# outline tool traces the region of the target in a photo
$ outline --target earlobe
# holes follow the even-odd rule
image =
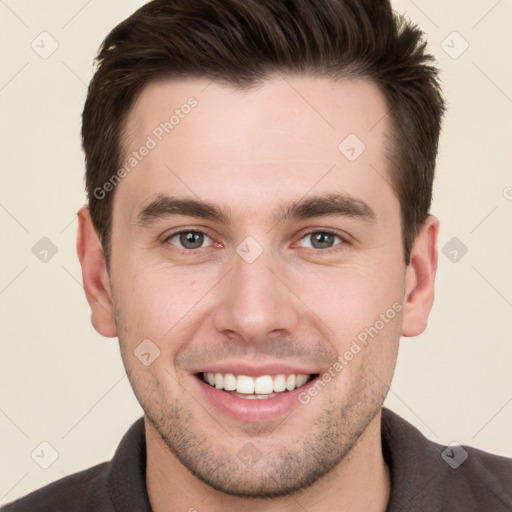
[[[87,300],[91,308],[91,322],[98,333],[106,337],[113,337],[118,336],[114,318],[110,280],[107,272],[104,254],[101,244],[93,224],[88,207],[85,205],[78,211],[77,253],[80,261],[84,288]]]
[[[421,334],[425,329],[434,298],[435,279],[438,262],[438,250],[437,245],[439,226],[439,221],[434,215],[429,215],[425,221],[414,243],[406,272],[403,321],[402,326],[402,336],[415,336]]]

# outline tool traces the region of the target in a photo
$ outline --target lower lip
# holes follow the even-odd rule
[[[239,421],[251,422],[268,421],[272,420],[291,412],[294,407],[302,406],[298,399],[299,395],[305,391],[316,382],[318,377],[313,378],[303,386],[294,390],[286,392],[274,397],[265,399],[247,399],[234,396],[227,392],[218,389],[206,383],[199,377],[195,376],[201,390],[209,401],[218,409],[223,413]]]

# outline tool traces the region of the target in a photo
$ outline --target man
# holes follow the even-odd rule
[[[439,221],[429,212],[437,146],[444,106],[431,56],[426,53],[421,31],[394,14],[385,0],[157,0],[146,5],[112,31],[103,44],[84,110],[82,129],[89,203],[79,211],[78,253],[94,328],[105,337],[118,337],[128,377],[145,414],[125,435],[112,461],[64,478],[4,508],[8,511],[295,511],[442,511],[512,510],[512,461],[465,446],[448,451],[424,438],[415,428],[382,406],[393,375],[400,337],[423,333],[433,301]]]

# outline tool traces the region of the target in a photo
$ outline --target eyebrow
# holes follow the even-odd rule
[[[373,209],[364,201],[345,194],[331,193],[327,194],[309,197],[285,204],[276,209],[272,216],[273,221],[277,223],[282,221],[299,220],[321,216],[353,217],[366,222],[376,222],[376,215]],[[209,202],[192,198],[173,197],[160,194],[137,214],[136,224],[142,227],[147,227],[159,220],[174,216],[187,216],[215,221],[225,224],[230,224],[232,216],[228,208],[221,207]]]

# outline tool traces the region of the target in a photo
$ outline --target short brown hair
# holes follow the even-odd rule
[[[90,84],[83,112],[82,139],[86,162],[86,186],[91,217],[101,241],[109,269],[113,192],[99,198],[95,192],[114,175],[121,165],[123,125],[136,97],[149,82],[168,77],[199,77],[228,83],[241,88],[257,85],[272,73],[288,73],[333,78],[366,78],[377,84],[384,95],[389,109],[393,159],[390,180],[400,202],[404,259],[408,265],[413,242],[429,212],[440,128],[445,109],[433,56],[427,54],[423,31],[394,12],[388,0],[154,0],[141,8],[112,30],[102,44],[97,59],[98,67]]]

